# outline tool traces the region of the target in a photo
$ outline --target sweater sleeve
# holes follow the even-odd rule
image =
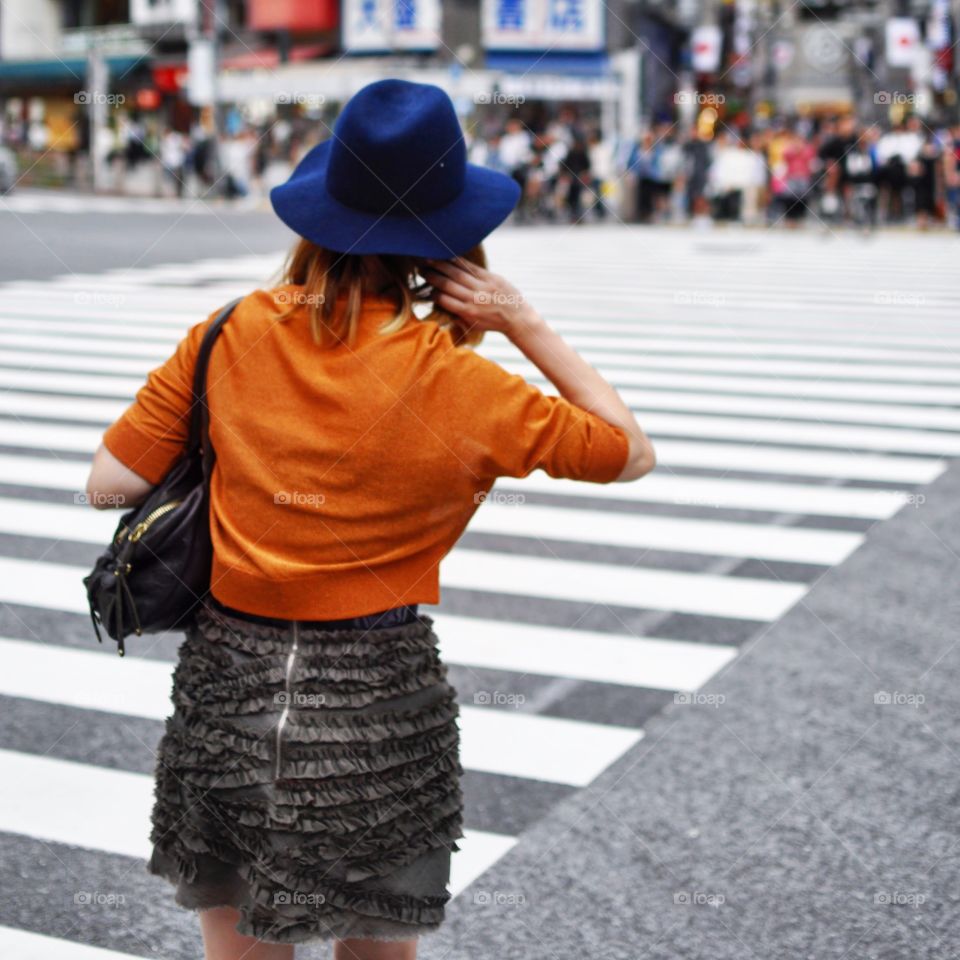
[[[192,402],[192,384],[196,360],[204,333],[217,312],[191,328],[168,360],[148,373],[145,384],[138,390],[134,401],[115,422],[108,427],[102,438],[104,446],[127,467],[150,483],[158,484],[185,452],[189,431]]]
[[[552,477],[604,483],[615,481],[625,467],[629,454],[629,441],[624,431],[561,397],[547,395],[518,375],[513,374],[469,348],[454,348],[453,381],[448,387],[457,400],[450,405],[460,412],[458,429],[465,442],[463,449],[470,455],[479,472],[489,477],[524,477],[539,468]]]

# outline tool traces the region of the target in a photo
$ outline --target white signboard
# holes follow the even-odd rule
[[[346,53],[387,52],[393,50],[434,50],[440,45],[440,0],[344,0],[342,7],[343,26],[342,41]]]
[[[704,25],[693,29],[691,36],[691,54],[693,70],[698,73],[712,73],[719,69],[721,57],[722,33],[720,27],[715,25]]]
[[[429,49],[436,49],[440,42],[440,0],[395,0],[393,9],[392,40],[393,48],[406,50]]]
[[[605,6],[601,0],[483,0],[482,15],[482,35],[484,47],[491,50],[597,51],[604,49],[604,16]]]
[[[130,0],[130,22],[139,26],[197,22],[198,0]]]
[[[951,45],[951,13],[949,0],[932,0],[927,24],[926,37],[927,46],[933,50],[940,50]]]
[[[215,71],[214,52],[212,42],[206,39],[196,39],[189,44],[187,59],[188,70],[186,87],[188,102],[195,106],[206,106],[214,103],[215,91]]]
[[[389,40],[392,9],[392,0],[344,0],[342,7],[342,44],[346,52],[363,52],[386,51],[390,49]]]
[[[918,22],[911,18],[899,17],[887,19],[885,35],[886,56],[887,64],[892,67],[909,67],[913,65],[920,45],[920,36]]]

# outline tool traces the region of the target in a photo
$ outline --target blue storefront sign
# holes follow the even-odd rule
[[[597,52],[604,48],[604,8],[602,0],[482,0],[483,46],[488,50],[528,50]]]

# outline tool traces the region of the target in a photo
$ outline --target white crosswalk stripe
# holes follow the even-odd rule
[[[440,570],[445,602],[434,616],[445,663],[482,689],[534,690],[528,704],[512,708],[466,695],[461,704],[462,759],[472,787],[494,798],[510,783],[520,799],[546,787],[570,791],[590,783],[643,738],[643,720],[613,720],[601,707],[612,689],[659,702],[697,690],[721,669],[735,668],[738,644],[801,601],[817,575],[855,552],[870,525],[915,502],[960,451],[960,334],[955,325],[960,285],[946,269],[934,269],[902,239],[892,238],[905,280],[876,289],[876,249],[844,247],[844,262],[808,238],[783,236],[762,244],[669,231],[657,235],[597,232],[588,245],[577,231],[502,231],[489,244],[491,256],[581,352],[617,385],[657,445],[658,470],[636,484],[592,485],[535,475],[500,481]],[[240,257],[56,278],[0,286],[0,605],[10,613],[0,637],[0,693],[11,706],[45,703],[97,731],[106,723],[159,722],[169,713],[171,660],[148,658],[135,642],[123,661],[93,641],[84,649],[49,636],[49,616],[89,621],[77,557],[107,541],[119,517],[82,504],[88,457],[152,368],[165,359],[188,328],[240,293],[269,285],[280,255]],[[29,750],[0,743],[0,779],[17,787],[0,792],[0,832],[45,844],[64,844],[98,857],[145,858],[153,780],[138,767],[92,753],[78,761],[49,739]],[[456,896],[515,845],[518,830],[488,822],[471,824],[453,863],[450,889]],[[0,954],[39,960],[126,960],[129,954],[0,926]],[[490,336],[480,351],[551,393],[557,391],[506,340]],[[22,210],[52,201],[23,198]]]
[[[521,504],[513,507],[492,502],[475,516],[472,531],[538,539],[548,539],[693,553],[718,553],[729,556],[830,565],[844,560],[862,542],[862,535],[844,532],[783,527],[771,529],[769,525],[647,516],[624,516],[603,511]],[[106,542],[116,529],[117,517],[111,513],[97,513],[86,508],[0,497],[0,528],[2,532],[55,539],[69,532],[69,538],[99,544]]]
[[[153,799],[153,777],[109,768],[0,749],[0,766],[6,782],[17,784],[19,789],[0,791],[0,830],[33,837],[48,843],[59,843],[145,860],[149,855],[149,817]],[[451,867],[451,893],[457,893],[513,845],[515,838],[467,828]]]
[[[142,960],[142,957],[91,946],[73,941],[3,926],[0,926],[0,952],[7,957],[14,957],[18,960]]]
[[[639,731],[516,712],[508,713],[462,705],[461,710],[461,759],[466,769],[578,786],[589,784],[607,766],[641,738]],[[48,700],[76,707],[160,720],[168,716],[172,671],[170,663],[140,660],[131,671],[120,658],[106,657],[101,652],[46,648],[34,643],[0,638],[0,650],[9,654],[11,671],[0,681],[0,694],[38,700]],[[503,741],[512,744],[509,752],[502,750]]]

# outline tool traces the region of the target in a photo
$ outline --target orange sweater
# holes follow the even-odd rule
[[[376,328],[396,312],[390,300],[366,297],[355,346],[320,347],[312,341],[305,307],[277,322],[299,288],[287,285],[268,291],[258,289],[240,302],[215,343],[208,372],[211,436],[217,459],[211,482],[212,594],[226,605],[255,614],[293,619],[330,619],[357,616],[406,604],[439,602],[439,567],[498,476],[522,477],[540,467],[553,476],[607,483],[620,475],[628,457],[626,433],[561,398],[548,395],[467,347],[455,347],[450,335],[433,322],[412,320],[396,332],[381,336]],[[102,440],[112,454],[147,481],[157,484],[185,449],[195,359],[202,335],[216,313],[191,328],[170,359],[150,373],[132,405],[106,431]]]

